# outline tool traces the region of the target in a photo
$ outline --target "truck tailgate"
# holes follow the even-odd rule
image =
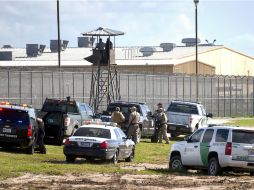
[[[181,113],[173,112],[166,112],[168,119],[168,123],[172,123],[180,125],[189,125],[189,122],[190,114]]]

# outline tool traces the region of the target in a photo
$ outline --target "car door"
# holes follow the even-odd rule
[[[123,158],[124,156],[125,149],[126,147],[125,143],[122,138],[121,134],[119,132],[117,127],[116,129],[115,127],[114,132],[116,136],[118,147],[119,152],[118,153],[119,158]]]
[[[208,164],[208,156],[211,144],[212,139],[214,134],[214,129],[206,129],[206,131],[204,133],[202,140],[200,144],[200,150],[201,162],[197,164],[199,165],[202,166],[207,166]]]
[[[183,165],[197,166],[200,162],[201,164],[200,149],[200,141],[204,131],[204,129],[198,129],[193,135],[188,138],[186,145],[183,152],[182,161]]]

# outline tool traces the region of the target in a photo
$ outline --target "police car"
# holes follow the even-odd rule
[[[254,128],[241,127],[225,126],[219,126],[213,126],[206,128],[199,129],[190,136],[183,141],[177,142],[172,145],[171,150],[169,154],[169,169],[174,170],[182,170],[186,168],[203,169],[208,170],[208,174],[213,176],[217,175],[222,174],[223,171],[241,171],[250,172],[252,175],[254,172]]]
[[[116,124],[104,122],[100,122],[96,121],[82,126],[77,129],[74,134],[65,141],[63,151],[66,157],[66,162],[75,162],[75,158],[84,158],[90,161],[96,159],[111,160],[112,163],[116,164],[119,159],[124,159],[129,162],[133,161],[135,153],[135,143],[131,140],[127,138],[123,131],[119,128],[114,126]]]
[[[0,147],[8,148],[14,146],[24,148],[27,152],[29,154],[33,154],[34,152],[38,131],[38,125],[36,121],[36,116],[34,108],[31,107],[26,104],[15,104],[8,102],[0,102]]]

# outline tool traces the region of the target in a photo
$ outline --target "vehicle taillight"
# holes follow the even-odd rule
[[[30,124],[29,123],[28,128],[27,135],[28,137],[32,137],[32,125]]]
[[[0,111],[3,111],[3,108],[0,108]]]
[[[107,141],[102,141],[104,142],[100,143],[99,147],[102,149],[107,149],[108,148],[108,144]]]
[[[64,144],[66,145],[70,145],[71,144],[69,139],[68,138],[66,139]]]
[[[233,143],[229,142],[226,144],[225,151],[225,155],[231,155],[232,149],[232,144]]]
[[[69,126],[70,124],[70,117],[66,117],[64,120],[64,126]]]
[[[191,116],[189,119],[190,126],[192,124],[193,118]]]

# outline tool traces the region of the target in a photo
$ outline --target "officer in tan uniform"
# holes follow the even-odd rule
[[[163,108],[162,107],[158,109],[158,112],[159,116],[158,114],[160,124],[161,128],[160,126],[159,139],[159,143],[162,143],[162,139],[164,139],[166,142],[166,144],[169,144],[169,140],[167,136],[167,117],[165,113]]]
[[[136,145],[138,138],[139,130],[140,114],[136,111],[136,107],[134,106],[132,107],[131,108],[131,113],[129,117],[128,126],[128,130],[127,135],[128,133],[128,138],[131,138],[134,142]]]
[[[123,114],[122,113],[121,111],[120,113],[120,108],[118,107],[116,107],[114,112],[113,112],[111,116],[112,120],[112,122],[117,123],[117,126],[121,128],[121,122],[122,124],[125,120],[125,118]]]

